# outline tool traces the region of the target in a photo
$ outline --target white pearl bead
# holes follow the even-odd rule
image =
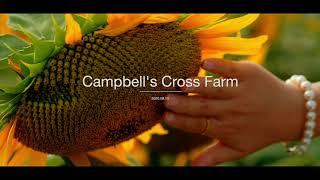
[[[310,120],[315,120],[316,118],[316,113],[314,112],[308,112],[306,116],[307,119]]]
[[[314,111],[316,109],[317,103],[313,100],[308,100],[306,104],[306,109],[307,107],[308,111]]]
[[[302,83],[302,82],[306,81],[306,78],[302,75],[301,75],[296,78],[296,79],[298,83]]]
[[[285,83],[289,84],[293,84],[293,83],[292,79],[289,79],[285,81],[287,82]]]
[[[306,90],[308,91],[305,91],[304,96],[307,100],[310,100],[315,98],[315,94],[314,91],[310,90]]]
[[[311,88],[311,83],[309,81],[305,81],[301,83],[300,87],[305,90],[310,90]]]
[[[298,75],[294,75],[290,77],[292,78],[291,79],[295,81],[297,80],[299,76]]]
[[[309,129],[314,129],[316,124],[315,121],[307,121],[306,124],[306,128]]]
[[[312,138],[313,136],[313,130],[307,130],[304,132],[304,136],[307,138]]]
[[[285,82],[288,84],[295,85],[299,87],[304,90],[304,94],[303,94],[306,101],[305,105],[308,111],[306,115],[307,122],[305,124],[304,136],[303,137],[302,142],[298,145],[292,147],[288,147],[289,152],[293,153],[294,154],[302,154],[307,151],[308,146],[311,142],[314,134],[314,129],[316,125],[316,122],[317,114],[314,112],[317,107],[317,102],[313,99],[315,99],[315,94],[313,90],[312,89],[312,84],[302,75],[293,75],[293,76]]]

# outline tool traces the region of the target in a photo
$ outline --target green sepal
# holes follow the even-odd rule
[[[59,23],[59,22],[55,16],[53,15],[52,14],[51,18],[53,26],[52,28],[54,36],[54,41],[55,41],[53,50],[49,56],[49,57],[53,56],[60,51],[60,50],[65,44],[66,26],[64,21]],[[64,18],[64,16],[59,18],[61,22],[61,18],[65,19]]]
[[[34,50],[32,46],[28,48],[27,48],[22,51],[18,52],[11,56],[11,60],[16,64],[19,64],[22,70],[22,75],[23,77],[27,77],[30,73],[29,69],[22,63],[22,61],[29,64],[34,62]]]
[[[31,77],[35,77],[37,75],[42,72],[43,69],[46,64],[46,61],[41,62],[36,64],[30,64],[23,61],[20,62],[23,64],[27,69],[28,67],[29,72],[29,76]]]
[[[89,17],[80,16],[82,15],[73,14],[74,19],[77,21],[80,26],[82,34],[87,34],[93,32],[98,29],[106,25],[107,21],[107,15],[105,14],[94,14],[87,16]]]
[[[184,21],[185,19],[191,15],[192,14],[181,14],[178,19],[177,21],[180,22]]]
[[[51,55],[51,54],[55,48],[55,46],[53,42],[49,40],[44,40],[32,39],[34,48],[34,62],[32,63],[39,63],[44,61],[47,60],[48,56]]]

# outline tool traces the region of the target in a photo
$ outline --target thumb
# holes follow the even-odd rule
[[[202,68],[212,73],[220,75],[224,77],[228,77],[233,78],[239,77],[241,74],[241,63],[229,60],[221,59],[205,59],[202,64]]]
[[[233,149],[225,145],[220,142],[217,142],[219,143],[210,146],[198,157],[193,161],[192,165],[195,166],[210,166],[215,165],[228,161],[236,160],[244,156],[244,153]]]

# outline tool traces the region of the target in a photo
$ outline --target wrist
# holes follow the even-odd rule
[[[284,83],[286,89],[287,95],[287,100],[285,104],[286,108],[286,112],[285,110],[283,114],[284,118],[279,120],[281,121],[285,121],[284,123],[286,124],[283,126],[288,128],[283,128],[283,133],[280,141],[296,141],[301,140],[302,137],[304,132],[306,119],[306,115],[307,111],[305,107],[305,100],[303,95],[303,91],[301,88]]]

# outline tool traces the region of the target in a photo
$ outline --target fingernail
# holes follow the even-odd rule
[[[215,61],[211,60],[204,60],[203,64],[202,62],[202,67],[207,70],[210,70],[215,68]]]

